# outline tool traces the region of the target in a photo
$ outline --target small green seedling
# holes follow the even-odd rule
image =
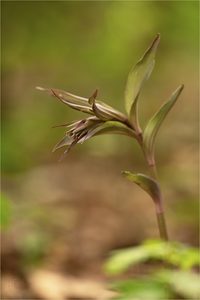
[[[59,126],[63,126],[67,128],[65,135],[61,141],[54,147],[53,151],[62,147],[66,147],[64,154],[68,153],[70,149],[77,144],[82,143],[95,136],[105,134],[119,134],[126,135],[136,140],[139,144],[143,153],[148,166],[151,172],[151,176],[141,174],[137,174],[126,171],[121,173],[127,178],[138,185],[150,195],[154,201],[160,235],[161,239],[168,240],[168,235],[164,215],[162,195],[157,177],[154,149],[156,136],[161,125],[166,116],[175,103],[182,91],[184,86],[180,85],[173,93],[166,103],[164,103],[161,107],[147,123],[146,127],[142,130],[139,123],[138,112],[138,102],[141,91],[145,83],[151,75],[155,62],[155,56],[160,39],[160,35],[158,33],[153,41],[142,57],[131,70],[128,76],[125,92],[125,107],[127,115],[125,115],[114,108],[101,101],[97,100],[98,91],[96,90],[89,98],[85,98],[57,89],[48,89],[37,87],[37,89],[48,92],[67,105],[72,108],[90,115],[89,117]]]

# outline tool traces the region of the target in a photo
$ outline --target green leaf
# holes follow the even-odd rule
[[[177,243],[172,243],[168,245],[168,253],[163,258],[165,261],[184,270],[188,270],[195,266],[200,266],[200,258],[198,249],[190,247],[185,247],[187,246]]]
[[[135,174],[131,172],[127,171],[123,171],[122,173],[126,178],[135,183],[138,185],[150,195],[155,202],[158,202],[161,196],[160,189],[158,183],[153,179],[143,174]]]
[[[175,271],[165,270],[167,271],[163,271],[158,274],[158,278],[163,281],[163,283],[169,284],[172,289],[179,295],[183,297],[185,298],[183,299],[196,299],[194,300],[200,299],[200,292],[199,275],[190,271]]]
[[[165,270],[153,273],[149,276],[137,279],[129,280],[117,281],[110,286],[119,294],[113,299],[120,300],[149,300],[172,299],[177,299],[177,294],[182,299],[192,299],[196,300],[200,298],[199,274],[192,272],[188,272],[177,270],[174,271],[170,270]]]
[[[120,295],[113,299],[119,300],[154,300],[167,299],[171,299],[172,294],[165,284],[164,284],[158,280],[153,278],[147,277],[148,278],[137,279],[131,280],[119,281],[113,284],[112,286],[119,294]]]
[[[148,258],[148,254],[145,248],[140,246],[140,247],[131,248],[129,249],[125,249],[113,252],[111,256],[105,265],[105,272],[112,275],[116,275],[121,273],[125,271],[132,265],[133,265],[146,261]]]
[[[152,72],[155,62],[155,57],[156,51],[160,40],[160,36],[161,35],[157,34],[151,45],[146,51],[143,56],[138,62],[131,70],[128,76],[127,82],[125,90],[125,106],[128,116],[129,114],[130,120],[134,122],[137,117],[137,103],[138,97],[143,86],[146,80],[148,80],[148,79]]]
[[[148,157],[150,161],[154,162],[154,150],[155,138],[158,131],[162,123],[166,116],[173,106],[181,93],[184,87],[184,85],[180,85],[174,92],[171,96],[169,100],[161,106],[161,107],[149,121],[146,126],[143,137],[144,139],[145,152],[147,153],[147,157]]]
[[[136,247],[132,247],[130,248],[117,251],[114,251],[110,258],[108,259],[106,264],[105,267],[105,271],[109,274],[119,274],[125,271],[131,266],[147,261],[149,259],[162,260],[168,255],[170,250],[167,243],[161,240],[149,240],[144,243],[143,244]]]

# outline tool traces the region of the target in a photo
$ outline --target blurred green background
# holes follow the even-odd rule
[[[2,6],[2,154],[2,170],[6,172],[17,172],[48,160],[55,161],[56,157],[50,153],[52,147],[62,134],[62,129],[50,129],[53,125],[77,118],[81,115],[69,109],[54,99],[35,90],[35,86],[61,88],[73,93],[87,97],[98,87],[100,91],[99,97],[119,109],[123,109],[123,96],[126,79],[131,66],[137,62],[157,32],[161,32],[161,42],[158,52],[154,71],[141,96],[140,103],[140,113],[143,124],[161,103],[166,100],[175,88],[181,83],[185,83],[185,90],[178,103],[165,125],[159,139],[168,146],[166,156],[169,151],[179,151],[183,147],[193,146],[197,138],[198,59],[198,1],[192,1],[118,1],[114,2],[60,1],[3,1]],[[114,136],[104,136],[77,148],[77,151],[104,155],[109,154],[123,155],[124,153],[132,155],[135,147],[129,140]],[[181,147],[176,148],[176,144],[182,142]]]
[[[137,62],[158,32],[161,34],[161,42],[158,49],[155,68],[140,97],[139,112],[143,128],[149,118],[180,84],[185,83],[185,88],[177,103],[164,122],[157,139],[156,154],[159,174],[166,200],[167,216],[171,238],[194,245],[198,245],[198,135],[199,55],[199,29],[198,1],[1,1],[2,25],[2,151],[1,155],[2,179],[2,229],[7,243],[2,255],[11,253],[7,261],[18,261],[18,253],[23,256],[22,266],[36,265],[40,257],[48,257],[47,265],[63,265],[63,259],[67,267],[78,270],[79,266],[73,264],[82,253],[81,267],[84,260],[88,268],[89,261],[96,262],[111,249],[140,243],[144,238],[158,236],[152,203],[139,189],[121,178],[120,171],[126,169],[146,173],[146,167],[139,148],[134,141],[122,136],[110,135],[95,137],[72,151],[61,164],[57,162],[63,150],[54,153],[50,151],[64,133],[64,128],[52,129],[52,126],[84,117],[81,113],[72,110],[52,97],[35,89],[36,86],[58,88],[88,98],[95,89],[100,89],[98,98],[124,112],[124,89],[129,70]],[[13,273],[22,267],[14,264]],[[5,270],[10,269],[5,262]]]

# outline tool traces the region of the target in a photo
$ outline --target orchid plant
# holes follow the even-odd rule
[[[125,177],[138,185],[150,195],[155,205],[155,209],[157,217],[159,231],[161,239],[168,240],[168,235],[165,221],[163,205],[163,200],[159,182],[157,176],[155,157],[155,138],[162,123],[168,113],[175,103],[182,91],[184,86],[180,85],[172,94],[168,101],[164,103],[147,123],[146,127],[142,130],[139,123],[138,110],[138,102],[141,91],[145,83],[151,75],[155,62],[155,56],[160,40],[160,36],[158,33],[153,41],[142,57],[131,70],[128,77],[125,89],[125,103],[126,115],[120,112],[114,108],[101,101],[97,100],[98,89],[89,97],[85,98],[57,89],[49,89],[37,87],[38,90],[46,91],[68,106],[74,109],[90,115],[83,119],[69,123],[58,125],[68,128],[62,140],[57,143],[53,150],[54,151],[62,147],[66,147],[64,154],[68,153],[70,149],[77,144],[82,143],[95,136],[105,134],[119,134],[126,135],[136,140],[140,146],[150,171],[151,175],[138,174],[127,171],[121,172]]]

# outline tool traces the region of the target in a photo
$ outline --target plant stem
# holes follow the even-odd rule
[[[155,163],[153,164],[148,164],[150,172],[151,172],[151,174],[154,179],[158,180],[157,169]]]
[[[165,216],[163,206],[163,201],[162,196],[161,194],[156,204],[156,212],[157,220],[160,236],[160,238],[167,241],[168,239],[168,235],[167,228],[165,220]],[[149,166],[151,172],[155,180],[158,181],[157,171],[155,162],[154,164],[150,165]]]
[[[167,228],[165,220],[165,216],[164,212],[162,195],[161,193],[159,199],[154,200],[156,211],[157,220],[160,236],[161,239],[168,241],[168,235]],[[146,154],[143,142],[142,136],[141,135],[140,141],[140,145],[143,151],[144,156],[151,174],[154,179],[158,182],[158,179],[157,170],[154,158],[150,160],[148,158]]]
[[[165,216],[163,206],[163,201],[162,196],[161,194],[156,204],[156,212],[157,220],[160,236],[160,238],[167,241],[168,239],[168,235],[167,228],[165,220]],[[149,168],[155,180],[158,181],[157,169],[156,166],[155,161],[153,164],[149,164]]]
[[[157,216],[157,220],[160,234],[160,238],[166,241],[168,241],[168,235],[166,225],[164,212],[160,213],[156,213]]]
[[[159,228],[160,238],[166,241],[168,241],[168,236],[167,229],[166,225],[164,212],[162,204],[162,199],[160,198],[158,202],[156,204],[156,213],[158,226]]]
[[[168,236],[166,223],[165,221],[165,217],[164,213],[162,195],[160,191],[160,194],[158,198],[153,200],[155,204],[157,220],[160,236],[161,239],[168,241]],[[146,153],[144,144],[143,140],[143,136],[142,132],[138,130],[136,133],[136,138],[138,142],[141,147],[144,156],[151,174],[154,180],[158,182],[158,179],[157,170],[154,157],[149,158],[147,154]]]

